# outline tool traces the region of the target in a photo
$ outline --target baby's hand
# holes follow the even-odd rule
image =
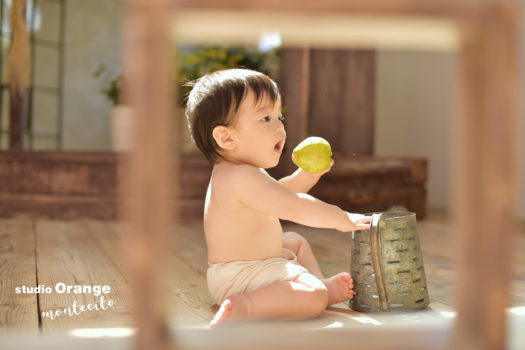
[[[371,216],[367,216],[360,214],[354,214],[345,212],[345,217],[341,223],[335,228],[338,230],[344,232],[349,232],[357,230],[366,230],[370,229]]]
[[[332,157],[329,165],[327,169],[322,172],[318,173],[311,173],[301,169],[304,173],[312,177],[319,178],[323,175],[329,172],[334,164],[334,161]]]

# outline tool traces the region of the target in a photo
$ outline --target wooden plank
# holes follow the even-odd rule
[[[331,50],[317,49],[311,51],[310,68],[310,81],[308,119],[308,134],[322,137],[328,140],[332,147],[332,152],[336,154],[340,154],[344,151],[341,148],[341,137],[340,133],[341,113],[342,102],[345,97],[345,91],[343,91],[343,73],[346,69],[347,61],[346,51],[342,50]]]
[[[52,288],[52,292],[40,294],[40,308],[43,332],[71,330],[77,328],[123,327],[132,325],[132,308],[129,285],[109,258],[92,239],[85,225],[74,221],[69,222],[61,221],[36,220],[36,251],[39,283]],[[102,294],[106,302],[106,308],[110,298],[115,304],[105,310],[91,310],[80,312],[80,305],[97,304],[102,305],[101,297],[90,293],[60,293],[55,290],[58,283],[62,283],[66,285],[108,285],[111,289],[110,294]],[[73,308],[75,301],[80,314],[56,316],[53,320],[50,316],[42,315],[42,312],[55,312],[59,309]]]
[[[375,64],[373,52],[353,50],[315,50],[296,48],[284,48],[283,53],[283,94],[286,117],[287,142],[281,162],[276,170],[270,172],[271,176],[279,177],[287,175],[295,169],[293,164],[289,161],[293,148],[308,135],[316,135],[328,138],[335,153],[352,155],[359,154],[371,155],[373,151],[374,89]]]
[[[368,16],[361,13],[348,13],[332,11],[323,15],[298,10],[292,16],[282,11],[270,11],[263,13],[251,10],[232,9],[222,10],[208,10],[188,10],[180,11],[173,17],[172,40],[180,45],[211,45],[220,40],[221,44],[230,45],[254,45],[263,31],[270,29],[279,31],[283,44],[287,46],[304,46],[329,49],[338,48],[344,49],[349,47],[363,49],[444,51],[449,52],[456,50],[460,44],[457,33],[458,30],[453,21],[433,16],[414,18],[399,15],[391,16]],[[213,21],[216,25],[212,29],[205,24]]]
[[[170,236],[170,251],[183,261],[202,276],[206,277],[208,265],[206,244],[204,237],[204,230],[201,222],[195,223],[190,224],[180,225],[172,229]]]
[[[171,325],[175,327],[186,327],[198,325],[207,325],[213,316],[211,307],[214,303],[208,293],[205,276],[205,272],[198,271],[191,265],[170,251],[167,257],[165,265],[161,268],[166,290],[163,308]],[[94,240],[107,255],[115,266],[121,271],[129,270],[121,254],[116,253],[123,250],[118,248],[129,245],[129,241],[124,234],[122,224],[117,222],[104,222],[93,220],[83,220],[82,223]],[[176,243],[174,239],[169,239],[169,246],[171,251]],[[170,237],[175,238],[175,234]]]
[[[511,236],[515,232],[514,213],[516,182],[517,85],[516,12],[510,3],[487,3],[484,15],[466,27],[465,43],[461,51],[461,112],[454,125],[456,150],[454,161],[454,170],[452,178],[456,179],[452,192],[458,235],[456,243],[458,258],[457,298],[458,316],[455,329],[455,346],[462,349],[503,349],[505,345],[505,309],[508,305]]]
[[[283,97],[283,105],[285,109],[284,113],[287,138],[281,161],[275,170],[271,169],[270,174],[276,178],[280,178],[290,174],[295,170],[294,164],[290,161],[293,148],[300,143],[303,139],[307,137],[308,129],[308,118],[310,78],[309,74],[310,66],[310,50],[306,48],[294,48],[286,47],[282,49],[282,83],[281,90]]]
[[[0,333],[17,330],[22,330],[30,334],[38,333],[39,322],[38,321],[37,294],[16,293],[16,288],[28,287],[33,289],[37,284],[35,258],[35,239],[32,219],[19,217],[11,219],[0,219]]]
[[[340,140],[340,145],[341,153],[347,155],[363,155],[374,156],[375,87],[376,72],[375,55],[375,51],[369,50],[351,50],[346,53],[346,69],[340,72],[343,77],[342,87],[343,97],[340,101],[341,107],[341,111],[340,115],[341,123],[338,132]]]

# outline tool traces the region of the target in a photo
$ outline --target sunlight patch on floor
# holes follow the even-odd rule
[[[69,335],[74,337],[87,338],[114,337],[118,338],[131,336],[135,334],[136,330],[135,328],[126,328],[122,327],[120,328],[80,328],[69,331]]]

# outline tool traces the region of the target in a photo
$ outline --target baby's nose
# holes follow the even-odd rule
[[[280,130],[284,131],[285,130],[284,125],[281,121],[278,121],[277,123],[276,130],[278,131],[282,131]]]

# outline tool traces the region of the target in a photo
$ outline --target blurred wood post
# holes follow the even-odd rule
[[[131,243],[124,253],[129,269],[129,276],[135,298],[136,313],[135,322],[137,329],[135,349],[165,349],[170,346],[163,313],[162,277],[161,273],[164,266],[165,244],[167,232],[172,221],[171,189],[174,182],[172,175],[174,157],[171,137],[173,133],[172,119],[173,115],[172,108],[174,101],[171,65],[173,52],[170,45],[168,25],[171,13],[171,0],[126,0],[125,5],[125,19],[123,31],[124,43],[123,53],[125,82],[124,99],[125,103],[131,106],[134,114],[135,132],[133,149],[127,158],[123,174],[124,203],[122,215],[126,223],[124,237]]]
[[[29,83],[29,73],[31,69],[29,54],[29,42],[24,18],[25,0],[13,0],[10,16],[10,22],[12,34],[12,39],[8,64],[8,70],[10,87],[9,92],[9,150],[22,150],[24,146],[24,135],[26,122],[25,113],[25,104],[26,90]]]
[[[456,303],[458,311],[454,335],[454,348],[464,350],[504,349],[506,336],[505,323],[505,309],[508,305],[511,262],[511,238],[515,231],[516,160],[517,120],[517,66],[516,9],[504,1],[496,4],[484,4],[482,14],[466,22],[461,53],[461,113],[454,126],[455,134],[455,151],[453,202],[457,232],[457,280]]]

